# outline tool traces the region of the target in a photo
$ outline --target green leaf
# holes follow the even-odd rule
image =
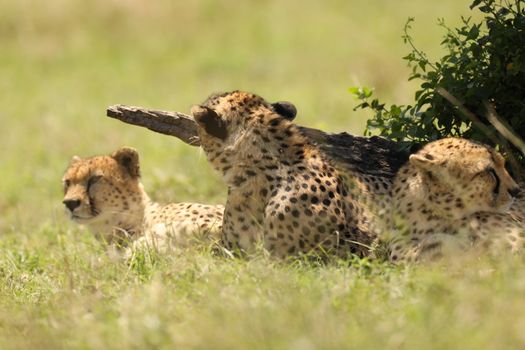
[[[371,97],[373,93],[373,89],[366,87],[350,87],[349,89],[348,87],[348,91],[359,99],[361,100],[365,100],[370,97]]]
[[[393,105],[390,108],[390,114],[393,116],[399,116],[401,113],[401,108],[399,106]]]
[[[479,34],[479,27],[477,26],[473,26],[470,30],[467,35],[467,40],[473,40],[477,38]]]
[[[484,13],[490,13],[491,11],[491,7],[487,5],[479,7],[479,10]]]
[[[360,88],[358,87],[349,87],[348,90],[351,94],[358,96],[359,96],[359,92]]]
[[[472,9],[478,6],[482,1],[483,0],[474,0],[470,6],[469,5],[470,9]]]

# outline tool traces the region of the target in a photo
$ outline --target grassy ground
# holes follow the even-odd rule
[[[407,51],[399,37],[407,16],[415,16],[414,36],[421,49],[438,56],[441,31],[434,24],[439,16],[454,25],[462,14],[469,15],[466,0],[419,1],[220,1],[171,1],[114,0],[83,2],[67,0],[31,1],[0,1],[0,173],[0,349],[33,348],[196,348],[292,349],[389,348],[524,348],[525,269],[523,260],[483,261],[428,267],[393,267],[387,264],[367,261],[335,262],[322,266],[298,260],[280,263],[259,255],[245,261],[214,257],[207,245],[167,256],[145,255],[126,262],[113,258],[88,232],[66,221],[61,204],[61,176],[71,156],[109,153],[121,145],[133,146],[142,153],[144,183],[153,197],[165,201],[189,200],[215,203],[225,201],[225,188],[199,151],[173,139],[103,117],[107,105],[121,103],[185,111],[212,92],[233,89],[252,90],[271,100],[292,100],[299,108],[298,123],[328,130],[363,133],[365,116],[352,111],[354,103],[346,88],[354,84],[374,86],[382,99],[403,103],[410,101],[415,86],[406,82],[407,70],[401,58]]]

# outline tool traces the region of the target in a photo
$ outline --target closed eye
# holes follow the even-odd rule
[[[496,183],[496,184],[493,191],[495,195],[499,193],[500,184],[500,180],[495,170],[495,169],[490,167],[485,171],[488,173],[492,176]]]
[[[87,189],[89,192],[90,187],[99,181],[102,177],[101,175],[94,175],[89,178],[87,185]]]
[[[64,180],[63,182],[63,186],[64,192],[66,192],[70,185],[70,180]]]
[[[501,183],[499,177],[496,172],[494,168],[490,167],[487,167],[486,169],[480,172],[479,172],[472,177],[472,181],[473,180],[479,176],[488,175],[495,181],[495,185],[493,189],[493,194],[496,195],[499,193],[500,189],[500,185]]]
[[[471,180],[472,180],[477,177],[489,175],[490,176],[496,181],[498,180],[498,177],[496,171],[491,167],[487,167],[487,168],[481,171],[480,171],[473,175]]]

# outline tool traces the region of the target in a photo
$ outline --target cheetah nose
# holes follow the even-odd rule
[[[517,197],[518,195],[521,191],[522,190],[518,187],[514,187],[508,190],[509,194],[513,197]]]
[[[72,213],[78,206],[80,206],[81,201],[77,199],[75,200],[70,199],[68,200],[64,200],[63,203]]]

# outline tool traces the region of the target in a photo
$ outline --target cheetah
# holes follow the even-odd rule
[[[117,246],[125,246],[131,241],[134,246],[147,245],[156,248],[166,248],[185,245],[198,235],[220,239],[224,207],[220,205],[209,205],[194,203],[174,203],[162,205],[152,201],[147,194],[140,181],[139,153],[132,148],[122,147],[110,155],[98,156],[86,158],[73,157],[63,177],[64,194],[63,203],[70,217],[74,222],[88,226],[98,237]]]
[[[212,167],[221,173],[228,187],[228,192],[223,221],[223,241],[227,248],[251,252],[259,243],[274,256],[283,257],[313,252],[323,254],[368,256],[375,237],[369,227],[369,220],[363,217],[364,210],[358,202],[353,202],[345,177],[332,164],[331,160],[292,122],[297,112],[295,106],[288,102],[269,103],[261,97],[248,92],[234,91],[212,95],[200,105],[193,106],[191,112],[196,122],[201,145]],[[367,187],[365,182],[355,181],[356,188]]]
[[[519,187],[505,169],[505,162],[502,156],[490,147],[460,138],[447,138],[429,143],[418,152],[411,155],[408,162],[399,170],[392,187],[392,207],[390,228],[383,237],[384,239],[389,233],[394,237],[389,237],[390,259],[395,262],[401,260],[430,260],[443,255],[457,254],[471,248],[507,245],[514,251],[520,250],[525,232],[525,220],[511,214],[514,197],[519,194]]]

